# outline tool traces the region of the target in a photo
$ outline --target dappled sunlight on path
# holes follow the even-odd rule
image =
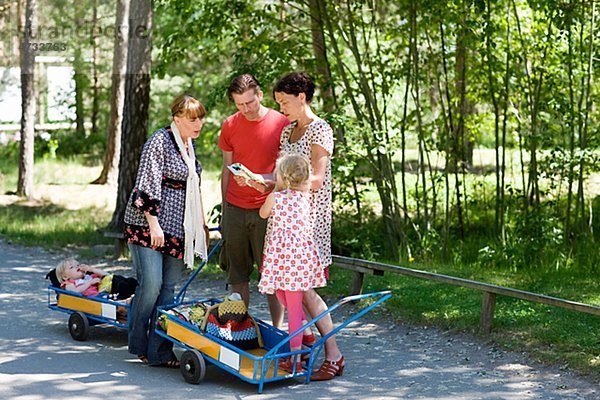
[[[351,324],[338,333],[338,341],[347,361],[344,375],[329,382],[316,382],[306,385],[300,380],[289,380],[267,385],[263,394],[257,394],[257,386],[250,385],[214,366],[208,367],[205,380],[198,386],[185,383],[178,370],[143,366],[136,357],[127,352],[127,331],[116,327],[94,326],[86,343],[73,341],[67,330],[67,315],[47,309],[47,281],[42,277],[66,254],[48,253],[39,248],[27,248],[8,245],[0,239],[0,314],[4,323],[0,335],[0,385],[3,399],[59,399],[63,400],[120,398],[135,399],[261,399],[290,398],[323,399],[519,399],[599,399],[598,386],[568,372],[534,363],[524,354],[501,351],[469,335],[444,333],[434,328],[409,326],[386,320],[384,311],[379,319],[368,316]],[[226,294],[222,276],[200,274],[190,287],[186,299],[221,297]],[[266,302],[252,284],[252,298],[251,313],[257,317],[269,321]],[[89,262],[131,277],[131,268],[125,260],[112,262],[104,259]],[[353,304],[334,315],[334,323],[358,311]]]

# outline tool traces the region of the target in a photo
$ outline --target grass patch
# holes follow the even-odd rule
[[[97,244],[111,244],[111,238],[104,238],[100,230],[110,218],[110,212],[93,208],[87,208],[76,210],[69,210],[53,204],[46,203],[38,205],[16,204],[0,207],[0,232],[6,239],[19,244],[30,246],[41,246],[47,249],[59,249],[67,247],[90,247]]]
[[[483,336],[510,350],[527,352],[533,359],[552,364],[571,368],[600,381],[600,317],[503,296],[497,296],[492,335]],[[395,295],[381,307],[379,314],[386,318],[390,317],[416,324],[436,326],[444,330],[469,332],[478,335],[482,295],[479,291],[389,273],[381,277],[366,275],[363,288],[364,293],[390,289]],[[441,265],[427,270],[472,279],[597,305],[599,284],[596,279],[565,272],[550,277],[541,271],[537,274],[527,271],[506,273],[501,271],[476,269],[472,274],[466,274],[466,268],[456,268],[449,265]],[[324,289],[325,293],[338,297],[346,295],[352,284],[352,272],[332,267],[330,285]]]

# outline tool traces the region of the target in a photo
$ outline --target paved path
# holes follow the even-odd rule
[[[0,398],[24,400],[60,399],[64,400],[121,398],[134,399],[270,399],[274,398],[339,399],[600,399],[600,389],[598,385],[565,371],[532,363],[524,355],[497,350],[467,335],[447,334],[434,329],[399,325],[367,317],[340,331],[339,341],[348,363],[344,376],[329,382],[314,382],[308,385],[292,380],[267,385],[262,395],[257,395],[257,386],[247,384],[215,367],[209,367],[204,381],[198,386],[185,383],[178,370],[146,367],[128,353],[126,331],[112,327],[94,327],[87,342],[74,342],[67,331],[67,314],[48,310],[45,273],[54,266],[62,255],[48,253],[40,249],[13,246],[0,242]],[[223,282],[209,279],[200,275],[188,293],[188,298],[225,295]],[[126,263],[110,264],[107,269],[127,275],[132,275]],[[263,301],[251,310],[255,315],[268,320],[266,308]],[[106,262],[97,262],[103,268],[107,268]]]

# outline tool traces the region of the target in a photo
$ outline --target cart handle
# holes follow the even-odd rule
[[[321,338],[316,344],[324,343],[327,339],[339,332],[340,330],[369,312],[380,304],[392,297],[392,294],[390,290],[349,296],[343,298],[336,302],[336,303],[291,334],[271,349],[265,356],[270,356],[277,353],[279,349],[290,341],[294,337],[302,333],[307,328],[311,326],[341,306],[349,302],[367,299],[372,297],[377,299],[374,303],[366,307],[356,314],[350,317],[343,322],[326,335]]]
[[[179,304],[183,302],[187,289],[191,283],[208,262],[208,261],[214,254],[221,245],[222,245],[223,239],[219,239],[219,240],[207,255],[207,259],[203,261],[194,271],[187,280],[182,287],[176,296],[175,295],[174,304]],[[219,227],[214,228],[210,228],[209,231],[220,231]]]

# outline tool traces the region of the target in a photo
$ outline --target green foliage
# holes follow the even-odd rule
[[[564,244],[563,231],[559,220],[541,209],[534,212],[512,219],[507,226],[506,242],[499,242],[481,249],[479,261],[482,265],[495,265],[512,270],[542,268],[560,260],[564,257]]]
[[[355,213],[347,211],[341,210],[335,212],[335,217],[333,221],[332,232],[333,241],[332,246],[332,252],[336,254],[359,258],[374,259],[380,259],[383,254],[385,254],[384,247],[385,238],[381,218],[376,216],[372,211],[367,209],[359,220]]]

